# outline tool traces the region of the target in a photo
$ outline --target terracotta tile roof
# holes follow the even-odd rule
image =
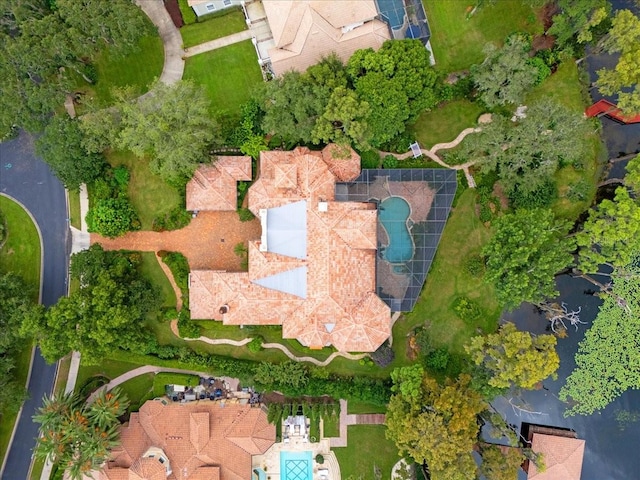
[[[113,450],[111,459],[104,465],[100,478],[106,480],[158,479],[183,480],[245,480],[251,477],[252,455],[263,454],[275,441],[275,427],[269,424],[265,413],[259,408],[242,405],[227,404],[224,408],[217,402],[170,403],[166,405],[155,401],[148,401],[141,408],[139,414],[132,414],[129,424],[121,427],[121,447]],[[142,457],[150,445],[163,451],[168,459],[172,474],[167,478],[164,469],[157,460]],[[134,459],[122,452],[140,452]]]
[[[193,270],[190,276],[190,303],[192,319],[221,319],[225,325],[282,325],[284,338],[296,338],[306,346],[319,347],[331,344],[342,351],[373,351],[390,336],[390,309],[375,293],[377,230],[377,210],[373,204],[357,202],[334,202],[336,179],[349,180],[359,175],[359,157],[352,150],[348,159],[340,160],[332,156],[333,145],[320,152],[312,152],[305,148],[299,148],[291,152],[272,151],[260,153],[260,176],[248,191],[248,207],[259,217],[261,210],[278,207],[302,200],[306,201],[306,255],[303,259],[262,250],[259,240],[249,242],[249,273],[233,273]],[[268,277],[288,272],[306,266],[306,296],[298,296],[281,289],[269,288],[253,283]]]
[[[544,472],[538,471],[534,463],[530,461],[527,479],[544,480],[580,480],[585,446],[585,440],[580,439],[534,433],[532,437],[532,442],[531,447],[534,452],[543,454],[543,457],[546,468]]]
[[[385,40],[390,39],[389,29],[385,23],[374,19],[378,14],[374,0],[264,0],[263,3],[276,46],[268,51],[275,74],[280,74],[291,69],[303,71],[331,52],[335,52],[344,62],[357,50],[365,48],[379,48]],[[360,23],[364,24],[350,30],[343,32],[342,28]]]
[[[214,163],[202,166],[197,169],[193,177],[186,186],[186,209],[192,211],[199,210],[228,211],[237,209],[237,181],[245,180],[249,182],[252,178],[251,158],[247,156],[220,156]]]

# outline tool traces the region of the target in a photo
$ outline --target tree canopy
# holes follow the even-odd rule
[[[604,42],[604,47],[607,52],[620,54],[617,64],[613,70],[604,68],[598,71],[597,87],[606,95],[618,95],[618,107],[629,115],[640,114],[640,18],[629,10],[619,10],[614,17],[611,30]]]
[[[99,469],[110,454],[110,450],[119,444],[118,428],[119,424],[118,417],[125,413],[129,404],[126,395],[120,393],[117,388],[107,394],[103,389],[91,405],[74,393],[46,397],[33,420],[40,424],[41,435],[37,440],[35,455],[40,458],[47,459],[65,469],[73,480],[80,480],[92,470]]]
[[[614,273],[611,291],[604,298],[604,302],[591,326],[580,343],[575,357],[576,367],[567,379],[559,394],[560,399],[570,403],[565,415],[588,415],[601,410],[628,389],[640,389],[640,370],[637,359],[637,351],[640,344],[640,266],[637,255],[633,264]]]
[[[113,53],[124,52],[133,47],[139,38],[150,30],[149,23],[137,6],[128,0],[114,0],[106,2],[101,0],[59,0],[52,2],[41,0],[1,0],[0,8],[3,14],[0,24],[0,83],[3,87],[0,103],[0,132],[6,133],[14,124],[35,132],[41,130],[47,122],[51,112],[62,103],[65,95],[71,92],[72,80],[70,73],[83,75],[95,54],[107,45],[113,48]]]
[[[541,335],[535,336],[528,332],[520,331],[511,323],[506,323],[499,328],[498,332],[490,335],[473,337],[465,349],[475,364],[484,367],[491,375],[488,381],[490,385],[499,388],[506,388],[515,387],[529,389],[533,388],[536,384],[550,376],[554,376],[559,366],[559,358],[555,350],[556,342],[556,337],[552,335]]]
[[[559,167],[581,161],[585,150],[584,135],[587,126],[581,115],[575,113],[557,102],[543,100],[528,107],[526,117],[514,123],[503,117],[494,115],[494,119],[490,124],[484,125],[481,132],[467,137],[462,144],[462,156],[479,160],[483,171],[495,170],[498,174],[503,187],[511,194],[516,190],[522,193],[530,193],[540,188],[552,179],[553,175]]]
[[[71,118],[66,115],[58,115],[53,117],[44,130],[44,134],[36,140],[36,150],[62,182],[67,189],[77,190],[81,184],[91,182],[102,173],[106,165],[105,159],[101,154],[88,152],[83,145],[84,136],[79,126],[79,121]]]
[[[0,274],[0,418],[3,412],[12,412],[17,411],[26,395],[24,385],[17,384],[14,377],[15,363],[14,356],[22,344],[19,333],[20,325],[28,318],[41,315],[40,307],[32,301],[32,293],[21,278],[13,273]]]
[[[521,210],[499,217],[495,223],[495,232],[483,252],[486,258],[486,279],[494,284],[499,301],[508,308],[515,308],[523,302],[538,304],[547,299],[558,295],[555,285],[554,275],[568,267],[574,262],[572,252],[575,248],[575,241],[567,236],[571,226],[569,222],[556,220],[552,211],[545,209]]]
[[[480,93],[480,97],[487,106],[492,107],[499,105],[512,104],[519,105],[524,99],[525,94],[536,84],[538,73],[537,68],[530,64],[528,52],[530,48],[529,42],[519,35],[511,35],[501,49],[490,43],[484,46],[485,59],[480,65],[476,65],[472,70],[473,79]]]
[[[96,364],[116,348],[140,350],[151,334],[142,326],[148,312],[159,309],[159,296],[149,282],[140,276],[137,269],[140,260],[138,254],[128,254],[112,251],[104,251],[97,243],[89,249],[72,256],[71,277],[80,280],[82,286],[68,297],[63,297],[43,315],[27,319],[22,326],[22,335],[30,335],[38,339],[44,359],[52,363],[72,350],[79,351],[87,365]]]
[[[408,455],[419,464],[426,463],[435,479],[442,480],[467,480],[475,477],[477,468],[472,453],[479,431],[477,415],[487,407],[480,395],[469,387],[470,377],[463,375],[455,381],[448,380],[442,385],[425,375],[420,364],[407,367],[404,373],[395,375],[394,386],[394,393],[389,403],[386,416],[387,438],[395,442],[401,455]],[[407,389],[402,384],[407,380],[412,385]]]
[[[121,115],[121,123],[116,142],[117,147],[128,149],[138,156],[150,155],[151,159],[150,166],[151,171],[169,182],[184,183],[191,177],[199,164],[209,159],[208,148],[218,134],[218,125],[210,118],[209,109],[210,103],[203,88],[190,81],[182,81],[169,85],[158,82],[150,93],[135,101],[129,101],[121,91],[118,97],[117,107]]]
[[[573,41],[580,43],[587,43],[591,41],[593,37],[593,29],[600,25],[607,17],[611,8],[610,3],[606,0],[556,0],[561,12],[553,17],[553,23],[547,34],[554,35],[560,45],[565,45]]]
[[[405,130],[407,122],[414,120],[423,111],[432,107],[437,103],[436,87],[437,76],[430,64],[429,54],[420,41],[414,40],[386,41],[379,50],[367,49],[356,51],[345,67],[336,55],[329,56],[303,73],[289,72],[265,85],[259,95],[260,103],[265,113],[262,125],[262,130],[276,135],[287,143],[308,143],[333,142],[362,149],[380,146]]]

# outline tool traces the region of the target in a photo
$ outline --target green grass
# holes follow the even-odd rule
[[[558,187],[559,197],[552,207],[557,216],[572,220],[589,207],[596,192],[596,186],[602,166],[606,159],[606,150],[594,128],[589,128],[590,132],[583,139],[586,145],[586,153],[583,158],[583,169],[577,170],[572,166],[565,167],[556,172],[555,177]],[[530,92],[527,98],[527,103],[530,104],[543,99],[550,99],[566,106],[576,113],[581,115],[590,102],[588,94],[584,85],[580,80],[578,68],[573,61],[562,63],[555,73],[549,77],[540,85]],[[586,197],[581,201],[570,200],[567,195],[572,186],[580,182],[584,182]]]
[[[239,107],[250,98],[251,91],[262,81],[262,77],[255,50],[251,39],[216,50],[200,54],[187,59],[183,78],[192,80],[198,84],[203,85],[212,103],[211,110],[212,116],[221,111],[225,111],[232,115],[239,115]]]
[[[104,50],[98,57],[95,63],[98,74],[98,80],[94,85],[90,86],[99,104],[105,106],[113,103],[112,88],[118,87],[132,86],[134,95],[139,95],[147,91],[150,84],[161,75],[164,62],[164,52],[162,42],[158,35],[142,36],[137,45],[136,50],[125,56],[114,56],[109,49]]]
[[[70,225],[79,230],[81,229],[81,219],[80,198],[79,191],[75,190],[69,190],[68,193],[69,211]]]
[[[109,163],[114,167],[122,165],[126,166],[131,174],[128,189],[128,196],[140,219],[143,230],[151,230],[154,218],[168,213],[183,203],[179,192],[168,184],[158,176],[151,173],[149,169],[149,160],[145,158],[140,158],[128,151],[109,151],[106,156]]]
[[[358,414],[381,413],[386,413],[386,408],[382,406],[377,405],[359,401],[349,400],[347,406],[347,414]]]
[[[0,273],[6,273],[10,272],[20,275],[32,290],[33,300],[37,301],[39,297],[41,258],[41,248],[39,234],[31,218],[21,206],[7,197],[0,196],[0,210],[3,214],[7,229],[7,237],[6,242],[0,251]],[[21,349],[16,353],[14,374],[16,382],[21,385],[26,385],[32,350],[31,342],[24,341]],[[3,460],[15,422],[17,414],[0,413],[0,465]]]
[[[468,0],[423,0],[432,33],[431,40],[437,68],[445,73],[467,69],[473,64],[480,63],[485,58],[482,49],[486,42],[493,42],[502,44],[506,36],[516,31],[541,32],[542,27],[533,10],[526,2],[514,1],[497,1],[493,6],[487,2],[471,17],[467,20],[467,8],[478,3]]]
[[[216,17],[206,21],[183,26],[180,31],[183,41],[184,48],[190,47],[245,30],[247,26],[244,15],[241,10],[233,9],[227,15]]]
[[[382,425],[357,425],[348,427],[348,446],[344,448],[336,448],[332,449],[336,455],[340,466],[341,477],[345,479],[352,477],[367,480],[372,480],[376,478],[374,474],[374,465],[380,469],[382,479],[389,479],[393,465],[400,459],[397,448],[394,443],[386,439],[385,434],[386,427]]]
[[[324,437],[337,437],[340,435],[339,428],[339,415],[338,414],[334,415],[323,415],[323,431]]]
[[[183,21],[187,24],[191,24],[197,22],[197,16],[192,8],[188,4],[188,0],[178,0],[179,7]]]
[[[76,384],[76,390],[80,389],[90,377],[101,375],[106,377],[111,380],[128,371],[135,369],[144,364],[115,359],[105,358],[100,365],[85,365],[81,362]]]
[[[129,412],[138,411],[141,405],[148,400],[154,398],[153,391],[154,373],[147,373],[131,379],[125,382],[118,387],[127,397],[130,403],[128,410]]]
[[[162,307],[176,307],[176,298],[175,293],[167,277],[156,259],[155,253],[151,252],[141,252],[142,260],[140,267],[140,270],[143,276],[153,285],[159,289],[162,301]]]
[[[199,381],[199,377],[195,375],[175,373],[158,373],[153,380],[153,398],[165,395],[165,386],[173,384],[173,385],[194,386],[198,385]]]
[[[407,355],[407,337],[416,327],[425,325],[428,329],[434,347],[446,347],[452,355],[463,355],[463,346],[469,339],[477,334],[478,328],[485,332],[494,331],[501,310],[496,300],[493,287],[485,283],[481,277],[473,277],[464,270],[464,261],[471,255],[478,254],[490,238],[491,232],[480,222],[475,213],[475,191],[469,189],[462,194],[451,214],[444,231],[434,260],[421,295],[413,311],[406,314],[396,322],[393,330],[394,340],[393,346],[396,356],[393,365],[399,366],[411,363]],[[457,317],[451,306],[459,296],[465,296],[477,302],[483,313],[478,321],[466,323]]]
[[[34,300],[38,300],[38,293],[40,285],[41,251],[40,238],[37,230],[31,218],[21,206],[7,197],[0,196],[0,209],[3,213],[7,226],[7,239],[0,253],[0,272],[12,272],[20,275],[27,284],[35,292]]]
[[[455,139],[460,132],[466,128],[475,127],[477,119],[483,112],[482,108],[478,104],[465,100],[456,100],[445,104],[429,112],[424,112],[410,128],[422,148],[431,148],[434,144],[449,142]]]

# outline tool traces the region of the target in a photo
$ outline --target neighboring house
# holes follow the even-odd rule
[[[571,430],[528,424],[523,424],[523,429],[526,433],[527,443],[535,454],[541,454],[545,467],[544,471],[538,469],[534,463],[527,460],[522,467],[527,473],[527,478],[531,480],[580,480],[585,446],[585,440],[578,439],[576,433]]]
[[[282,325],[283,338],[296,338],[304,345],[315,348],[332,345],[340,351],[373,352],[391,335],[390,308],[376,294],[377,214],[376,204],[362,202],[334,201],[336,182],[353,180],[360,175],[360,158],[352,149],[347,159],[334,158],[335,145],[330,145],[320,152],[314,152],[302,147],[289,151],[265,151],[260,154],[259,178],[248,190],[248,207],[262,222],[262,238],[248,243],[249,272],[228,272],[195,270],[190,273],[189,290],[191,317],[195,319],[217,319],[228,325]]]
[[[265,412],[260,408],[243,405],[204,401],[185,403],[168,403],[152,400],[146,402],[137,413],[132,413],[129,422],[120,428],[120,445],[111,451],[111,456],[95,479],[102,480],[246,480],[252,477],[252,456],[264,454],[275,442],[275,426],[269,423]]]
[[[241,0],[188,0],[188,4],[194,11],[198,17],[205,15],[234,6],[239,6],[245,3]]]
[[[274,45],[268,52],[273,72],[278,75],[290,70],[304,71],[310,66],[320,61],[322,57],[335,52],[345,63],[356,50],[368,48],[378,49],[383,42],[391,38],[388,25],[377,18],[378,12],[374,0],[263,0],[263,5],[273,37]]]

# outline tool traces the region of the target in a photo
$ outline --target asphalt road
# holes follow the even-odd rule
[[[32,138],[23,133],[18,138],[0,144],[0,191],[21,202],[30,212],[35,219],[42,235],[44,258],[44,264],[42,282],[42,303],[48,306],[56,303],[58,299],[66,294],[67,273],[70,248],[70,237],[64,188],[45,163],[35,156]],[[47,365],[37,349],[28,388],[29,398],[25,403],[18,424],[18,428],[2,476],[2,480],[21,480],[27,478],[32,452],[38,432],[38,426],[32,421],[32,417],[41,403],[42,397],[52,391],[56,369],[56,365]]]

